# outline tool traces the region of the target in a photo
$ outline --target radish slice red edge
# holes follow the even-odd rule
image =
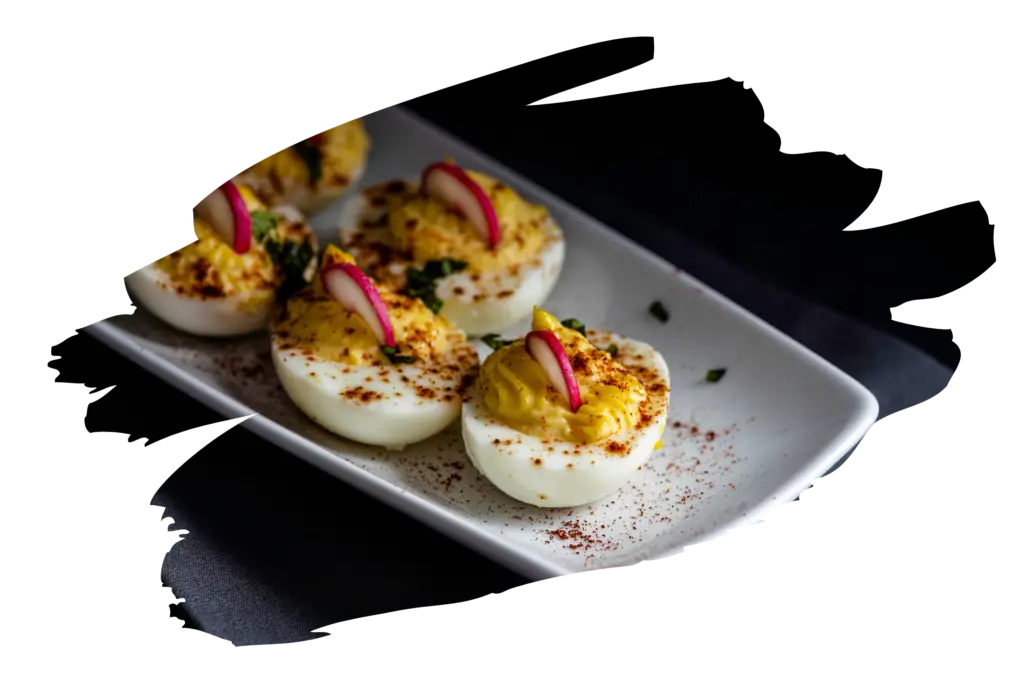
[[[557,337],[552,331],[532,331],[525,337],[525,345],[528,353],[542,368],[551,384],[559,391],[566,400],[574,413],[581,407],[582,403],[578,384],[570,361],[562,345]]]
[[[328,293],[348,310],[358,315],[368,324],[380,343],[390,347],[396,346],[392,327],[386,307],[373,283],[354,263],[333,263],[324,267],[321,272],[321,280]]]
[[[231,205],[235,226],[233,247],[236,253],[243,254],[251,248],[252,235],[251,216],[246,203],[241,193],[232,181],[227,181],[221,188]]]
[[[429,165],[423,172],[421,185],[424,192],[445,202],[468,219],[479,232],[491,249],[497,246],[501,239],[499,222],[494,207],[486,193],[464,170],[447,162],[440,162]]]
[[[204,198],[194,209],[196,216],[205,221],[213,230],[220,237],[239,254],[245,254],[251,247],[252,237],[251,217],[246,202],[235,184],[229,181]]]

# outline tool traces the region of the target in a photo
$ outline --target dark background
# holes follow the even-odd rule
[[[970,362],[961,331],[970,318],[968,294],[979,275],[975,247],[965,242],[965,223],[971,218],[971,125],[947,104],[958,85],[837,81],[768,89],[759,86],[707,89],[683,87],[653,69],[590,72],[573,68],[530,77],[536,84],[521,98],[495,98],[467,85],[448,83],[442,93],[404,90],[400,102],[615,228],[627,211],[665,223],[715,249],[743,268],[906,340],[956,370]],[[537,621],[535,610],[556,611],[547,594],[429,530],[363,497],[280,451],[270,459],[258,438],[239,428],[225,429],[220,418],[93,342],[82,338],[78,355],[88,373],[82,388],[83,441],[114,463],[103,483],[129,488],[121,531],[130,547],[144,554],[137,581],[157,590],[156,519],[138,513],[138,497],[159,476],[172,491],[176,480],[203,478],[209,495],[198,513],[226,529],[224,538],[265,562],[296,563],[272,513],[289,489],[301,491],[305,530],[323,535],[348,586],[312,581],[287,591],[314,597],[337,614],[349,637],[463,629],[469,636],[501,625],[513,632],[552,624]],[[978,473],[975,464],[1005,461],[998,437],[977,438],[1010,413],[935,411],[910,421],[838,484],[822,483],[818,494],[773,524],[706,554],[715,558],[1017,558],[1019,544],[1000,535],[996,519],[1002,512],[989,480],[983,497],[949,485]],[[271,138],[280,140],[324,126],[319,120],[283,122],[269,135],[270,119],[244,131],[234,116],[205,113],[179,121],[211,163],[177,188],[187,198]],[[351,530],[370,516],[385,534],[404,537],[425,575],[414,582],[398,577],[409,569]],[[216,503],[245,477],[250,496],[229,505],[243,507],[256,526],[238,529],[235,512]],[[390,623],[355,608],[363,605],[390,606]],[[136,242],[112,265],[120,267],[140,255]],[[185,431],[170,448],[154,444],[161,435]],[[100,299],[81,314],[117,306],[117,299]],[[175,229],[148,247],[166,247],[180,232]],[[117,429],[95,427],[109,416],[119,421]],[[139,470],[139,448],[155,469]],[[332,107],[359,108],[365,103],[337,103]],[[947,516],[952,505],[959,512],[954,525]]]

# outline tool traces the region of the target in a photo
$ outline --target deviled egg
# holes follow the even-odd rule
[[[564,326],[554,316],[538,308],[534,310],[532,329],[525,337],[502,344],[483,362],[478,379],[468,392],[463,406],[462,425],[466,452],[476,468],[499,489],[517,500],[541,507],[572,507],[595,502],[623,487],[659,446],[666,422],[669,399],[669,370],[661,354],[645,343],[602,331],[587,331],[577,323]]]
[[[287,206],[270,209],[247,187],[228,182],[212,193],[194,209],[194,228],[197,241],[133,273],[126,278],[127,291],[147,310],[166,323],[184,332],[202,336],[236,336],[266,328],[280,298],[309,282],[316,272],[317,240],[298,211]]]
[[[427,439],[458,420],[464,392],[479,368],[477,352],[464,333],[445,318],[434,314],[421,300],[405,296],[384,285],[377,285],[359,269],[352,257],[332,245],[325,250],[320,272],[311,285],[292,296],[271,334],[272,360],[283,388],[296,406],[315,422],[335,434],[362,443],[396,449]]]
[[[528,318],[533,307],[547,300],[562,270],[565,251],[564,235],[545,208],[526,201],[516,191],[493,177],[459,168],[448,160],[427,166],[419,182],[396,180],[371,186],[346,204],[342,215],[340,237],[342,244],[372,276],[423,300],[472,336],[499,332],[518,321]]]
[[[262,198],[275,205],[283,203],[291,204],[307,215],[314,214],[341,196],[359,181],[364,171],[371,142],[361,120],[357,119],[331,129],[295,144],[257,163],[236,177],[236,182],[249,186]]]

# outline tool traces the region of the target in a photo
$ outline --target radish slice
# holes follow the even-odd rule
[[[234,182],[229,181],[204,198],[194,209],[195,215],[209,224],[215,233],[231,246],[236,253],[243,254],[250,250],[252,239],[251,217],[245,201]]]
[[[426,194],[444,201],[458,212],[466,217],[480,233],[491,249],[500,243],[500,228],[496,212],[489,198],[482,188],[460,168],[445,161],[429,165],[424,171],[422,177],[422,189]]]
[[[368,277],[353,263],[334,263],[325,266],[321,272],[321,279],[326,290],[341,304],[348,310],[360,316],[368,325],[381,343],[390,347],[396,346],[392,327],[386,307],[376,288]]]
[[[582,405],[578,384],[571,364],[564,348],[554,333],[546,330],[529,332],[524,342],[528,353],[542,368],[551,384],[558,390],[570,405],[571,410],[575,413]]]

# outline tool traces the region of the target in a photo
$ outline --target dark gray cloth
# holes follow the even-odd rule
[[[170,541],[161,562],[161,574],[171,594],[196,618],[208,636],[234,646],[303,645],[331,631],[339,620],[350,622],[448,603],[464,603],[519,586],[525,581],[343,485],[327,485],[327,475],[296,463],[285,452],[263,450],[248,464],[184,461],[155,485],[152,506],[162,516]],[[827,309],[796,298],[742,272],[673,231],[637,218],[624,225],[622,219],[613,222],[640,243],[755,313],[833,363],[866,386],[880,401],[882,426],[915,407],[935,403],[953,385],[953,372],[922,352]],[[368,542],[367,520],[374,520],[374,542]],[[830,473],[837,474],[851,457]]]

